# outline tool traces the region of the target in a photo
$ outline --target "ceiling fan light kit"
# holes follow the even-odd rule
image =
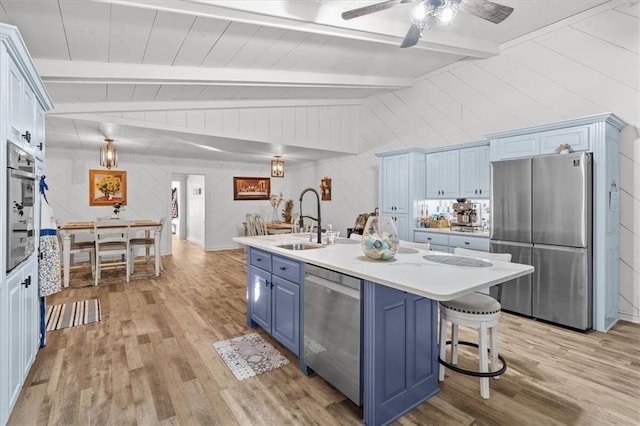
[[[438,24],[448,24],[456,15],[459,10],[496,24],[501,22],[513,13],[513,8],[492,2],[488,0],[420,0],[411,13],[411,26],[400,46],[404,48],[415,45],[422,36],[422,29],[436,28]],[[407,3],[414,3],[415,0],[389,0],[382,2],[343,12],[341,17],[346,20],[355,18],[388,9],[395,6]]]
[[[429,23],[429,18],[433,16],[433,17],[437,18],[437,22],[444,24],[448,24],[457,13],[459,4],[461,0],[427,0],[420,3],[411,11],[412,23],[422,27]]]

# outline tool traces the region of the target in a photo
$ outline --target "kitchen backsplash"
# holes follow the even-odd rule
[[[453,219],[455,215],[453,205],[457,201],[454,199],[449,200],[423,200],[417,202],[418,215],[422,218],[427,217],[433,218],[444,217],[449,220]],[[484,230],[488,230],[490,225],[490,216],[491,212],[489,200],[475,200],[469,199],[468,202],[477,203],[482,207],[480,212]],[[419,224],[414,225],[419,227]]]

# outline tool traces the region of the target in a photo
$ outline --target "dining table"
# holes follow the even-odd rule
[[[85,221],[81,222],[68,222],[58,229],[62,240],[63,270],[63,286],[68,288],[69,284],[70,257],[71,235],[81,233],[93,233],[94,229],[94,221]],[[130,228],[135,231],[144,231],[146,239],[150,237],[150,233],[153,232],[154,239],[155,273],[156,277],[160,275],[160,266],[161,262],[160,255],[160,246],[162,225],[160,221],[156,220],[141,219],[128,221]]]

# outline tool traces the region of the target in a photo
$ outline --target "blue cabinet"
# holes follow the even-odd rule
[[[299,355],[300,315],[300,286],[277,276],[273,274],[272,278],[273,284],[271,296],[272,300],[272,321],[271,334],[279,341],[297,355]]]
[[[300,263],[285,257],[271,254],[258,249],[250,248],[248,257],[249,263],[247,278],[247,324],[251,327],[259,326],[269,333],[298,357],[300,352],[300,286],[302,269]]]
[[[249,299],[248,308],[250,315],[250,319],[265,330],[270,331],[271,327],[271,274],[256,267],[250,265],[249,272]]]
[[[437,317],[437,302],[432,300],[371,282],[365,281],[363,293],[363,332],[364,340],[363,363],[363,404],[365,423],[371,425],[386,424],[396,419],[438,392],[438,348],[436,335]]]

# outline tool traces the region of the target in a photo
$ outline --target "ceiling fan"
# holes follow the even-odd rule
[[[450,22],[459,10],[476,16],[493,23],[500,23],[513,12],[514,8],[492,2],[488,0],[419,0],[411,14],[411,25],[400,47],[404,48],[414,46],[422,36],[423,28],[435,28],[439,24],[445,24]],[[388,9],[397,5],[414,2],[417,0],[389,0],[382,2],[342,12],[342,18],[347,20]]]

